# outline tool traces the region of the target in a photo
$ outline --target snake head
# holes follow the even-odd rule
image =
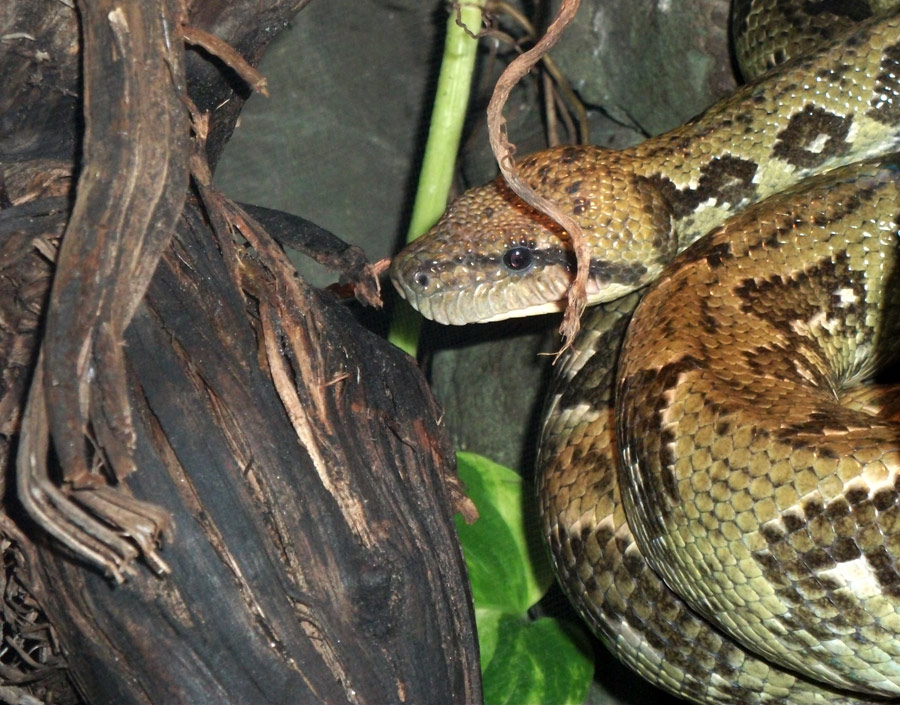
[[[431,231],[407,246],[393,261],[389,275],[401,295],[426,317],[447,325],[485,322],[563,310],[566,292],[574,276],[575,259],[568,234],[551,219],[524,203],[500,178],[486,185],[468,190],[454,201]],[[677,250],[670,210],[660,194],[644,179],[617,166],[614,152],[594,147],[566,147],[545,150],[521,161],[519,175],[537,191],[567,210],[581,224],[592,251],[587,303],[592,304],[615,299],[652,281]]]

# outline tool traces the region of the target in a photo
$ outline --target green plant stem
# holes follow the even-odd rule
[[[437,220],[446,208],[468,103],[477,47],[477,35],[480,29],[484,0],[460,0],[458,8],[454,6],[448,19],[445,46],[423,161],[407,237],[407,243],[425,233]],[[387,339],[412,356],[416,356],[421,318],[404,302],[398,302]],[[458,19],[464,27],[459,26]]]

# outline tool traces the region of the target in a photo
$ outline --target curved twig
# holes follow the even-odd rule
[[[561,352],[571,344],[580,327],[580,317],[586,302],[586,287],[590,258],[589,249],[579,224],[550,200],[539,194],[519,177],[514,159],[515,147],[510,143],[502,110],[514,86],[541,58],[557,41],[577,11],[581,0],[563,0],[560,10],[545,34],[534,47],[513,60],[498,80],[487,111],[490,143],[503,176],[516,194],[534,208],[546,214],[561,226],[570,235],[577,262],[575,279],[569,287],[565,314],[560,329],[564,342]]]

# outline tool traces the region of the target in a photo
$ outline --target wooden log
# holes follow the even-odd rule
[[[413,361],[360,327],[340,304],[304,285],[268,233],[210,187],[207,154],[219,151],[237,113],[191,111],[194,139],[190,156],[177,119],[154,133],[128,104],[153,76],[127,70],[128,61],[149,62],[155,46],[173,72],[164,85],[177,93],[184,85],[207,106],[233,89],[233,80],[191,86],[210,67],[178,77],[179,6],[159,4],[152,13],[116,0],[79,3],[85,38],[98,61],[85,63],[86,96],[106,84],[110,94],[86,105],[88,130],[81,173],[64,135],[81,136],[76,115],[67,133],[49,110],[39,125],[12,118],[23,105],[42,106],[41,96],[14,86],[15,101],[0,116],[23,140],[5,140],[0,185],[0,287],[7,304],[0,321],[2,476],[6,476],[18,451],[19,498],[8,490],[0,523],[0,547],[18,587],[12,597],[29,600],[31,623],[41,625],[41,661],[15,671],[28,677],[65,663],[79,693],[90,703],[478,702],[481,694],[471,601],[451,516],[454,506],[467,508],[453,477],[453,455],[434,400]],[[200,30],[213,33],[221,20],[255,59],[270,38],[261,28],[279,25],[302,3],[198,2],[187,7],[186,21],[209,20]],[[12,10],[52,47],[77,46],[77,38],[55,35],[78,30],[61,3],[48,3],[58,22],[27,11],[28,0],[13,0]],[[61,136],[46,153],[34,147],[53,129]],[[38,363],[38,345],[48,330],[56,342]],[[191,105],[181,95],[177,106],[166,97],[163,114]],[[44,501],[19,504],[22,488]],[[74,702],[74,695],[55,691],[54,702]],[[235,231],[249,240],[252,250],[236,246]],[[59,86],[41,86],[51,102]],[[109,70],[121,79],[102,83]],[[116,585],[98,566],[122,580]]]

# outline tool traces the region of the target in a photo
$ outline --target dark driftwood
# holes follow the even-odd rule
[[[240,110],[240,58],[191,50],[186,63],[180,26],[190,23],[192,43],[215,49],[202,33],[219,36],[254,64],[273,35],[304,2],[195,2],[180,16],[181,4],[90,0],[78,3],[81,28],[65,3],[13,0],[0,9],[0,25],[28,37],[24,50],[0,53],[0,74],[15,78],[0,102],[0,325],[0,475],[6,483],[0,526],[4,630],[12,647],[0,652],[0,699],[32,693],[55,703],[77,699],[65,675],[89,703],[473,702],[480,699],[477,650],[463,564],[451,522],[451,505],[464,506],[452,477],[452,453],[431,395],[411,360],[356,325],[340,305],[297,280],[279,247],[248,215],[210,188],[208,160],[215,162]],[[84,58],[82,83],[73,54]],[[356,264],[355,276],[371,276]]]

